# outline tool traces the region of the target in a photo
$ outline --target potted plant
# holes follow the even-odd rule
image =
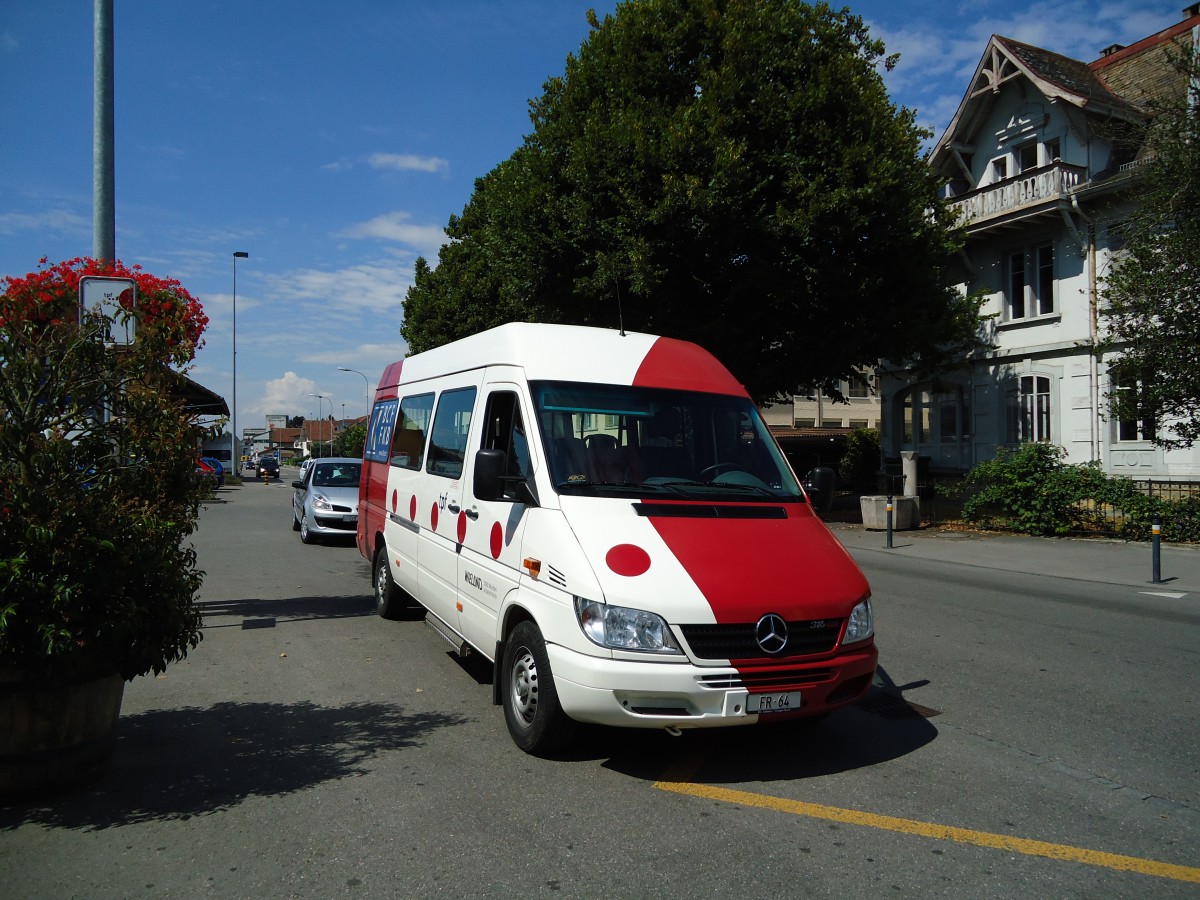
[[[177,282],[121,265],[80,258],[0,281],[0,579],[0,795],[37,789],[55,782],[85,780],[101,771],[110,753],[124,682],[183,658],[201,640],[201,619],[194,601],[203,578],[185,538],[193,531],[206,487],[194,474],[200,430],[180,399],[180,376],[171,366],[184,366],[193,358],[207,321],[198,302]],[[79,310],[79,283],[85,274],[131,278],[137,286],[136,305],[110,315]],[[137,338],[126,348],[110,347],[105,340],[116,318],[134,318]]]

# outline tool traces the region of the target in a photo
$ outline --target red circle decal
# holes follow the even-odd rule
[[[416,522],[417,512],[417,500],[416,495],[412,495],[410,499],[409,509],[410,521]]]
[[[493,524],[490,535],[490,547],[491,553],[494,559],[498,559],[503,548],[503,532],[500,523],[497,522]]]
[[[438,527],[439,508],[436,503],[431,507],[431,526],[434,531],[436,531]]]
[[[460,544],[465,542],[465,540],[467,529],[467,516],[465,510],[459,513],[457,525],[457,533],[458,541]]]
[[[619,575],[630,577],[638,576],[644,573],[650,568],[651,562],[649,554],[640,547],[629,544],[614,545],[606,554],[606,562],[611,571]]]
[[[392,512],[395,513],[397,509],[398,503],[398,492],[395,490],[393,490],[391,501]]]

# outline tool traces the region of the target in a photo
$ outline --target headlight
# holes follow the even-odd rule
[[[849,644],[865,640],[873,636],[873,617],[870,600],[866,599],[854,607],[850,615],[845,635],[842,644]]]
[[[575,602],[580,625],[585,635],[596,644],[614,649],[668,653],[681,653],[680,649],[676,643],[665,620],[656,614],[641,610],[609,605],[576,596]]]
[[[314,509],[324,511],[332,511],[332,505],[328,499],[323,495],[319,494],[314,494],[312,498],[311,504]]]

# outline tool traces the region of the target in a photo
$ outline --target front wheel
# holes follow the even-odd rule
[[[527,620],[518,624],[509,637],[505,647],[501,669],[503,706],[507,725],[514,742],[525,752],[537,755],[550,753],[566,744],[574,734],[575,724],[564,712],[559,702],[543,638],[536,624]]]
[[[310,531],[307,515],[305,512],[301,517],[299,532],[301,541],[305,544],[312,544],[317,542],[317,536]]]
[[[375,554],[373,576],[377,614],[386,619],[395,619],[400,618],[406,607],[405,597],[391,576],[385,552],[381,549]]]

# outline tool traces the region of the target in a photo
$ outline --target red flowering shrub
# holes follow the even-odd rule
[[[84,276],[131,278],[136,284],[139,327],[155,329],[165,333],[170,363],[183,364],[191,361],[202,344],[202,335],[208,323],[200,302],[185,289],[178,280],[159,277],[143,271],[138,264],[130,267],[118,260],[114,262],[79,257],[48,266],[46,257],[39,261],[41,268],[22,277],[0,277],[0,291],[7,301],[1,315],[17,315],[33,322],[56,324],[77,319],[80,279]]]
[[[195,456],[202,431],[178,394],[179,376],[168,364],[184,365],[193,358],[207,321],[197,301],[179,283],[116,264],[76,258],[0,284],[0,681],[31,677],[61,679],[116,672],[128,680],[183,658],[201,639],[201,616],[195,600],[203,578],[186,538],[194,530],[207,488],[194,476]],[[130,347],[113,348],[105,341],[114,323],[103,311],[77,313],[79,279],[85,275],[133,278],[137,285],[137,337]]]

